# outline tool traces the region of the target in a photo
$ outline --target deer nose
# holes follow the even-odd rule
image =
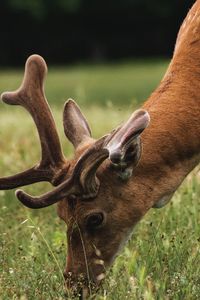
[[[67,271],[64,271],[63,275],[65,279],[67,288],[72,295],[78,297],[75,299],[83,300],[87,299],[87,298],[89,294],[89,290],[87,285],[87,281],[83,274],[81,274],[77,276],[71,272]]]
[[[82,287],[86,285],[87,281],[86,276],[83,275],[85,274],[79,274],[78,276],[74,274],[73,273],[68,271],[64,271],[63,276],[64,276],[67,288],[71,290],[76,290],[76,288],[80,289],[80,287]]]

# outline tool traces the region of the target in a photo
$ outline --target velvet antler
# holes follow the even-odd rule
[[[16,191],[16,195],[23,204],[31,208],[42,208],[53,204],[65,198],[78,197],[81,199],[93,198],[97,195],[100,183],[96,175],[98,167],[109,157],[112,164],[122,169],[126,168],[129,165],[135,166],[136,162],[141,153],[139,145],[139,135],[147,126],[149,122],[149,116],[147,112],[143,110],[136,111],[125,124],[114,131],[110,134],[100,139],[95,142],[91,137],[91,132],[88,123],[75,102],[71,100],[66,103],[64,110],[64,130],[66,135],[76,149],[83,143],[90,141],[91,145],[80,157],[71,171],[71,177],[67,173],[69,164],[62,152],[54,120],[44,94],[43,87],[44,78],[47,71],[46,63],[39,55],[32,55],[27,61],[25,71],[24,79],[20,88],[14,92],[7,92],[2,95],[2,100],[8,104],[15,105],[20,105],[27,109],[31,115],[37,127],[40,139],[42,156],[39,164],[28,170],[13,176],[0,178],[0,189],[9,189],[41,181],[50,181],[52,185],[57,186],[54,190],[38,197],[33,197],[20,190]]]
[[[104,137],[103,139],[98,140],[95,144],[84,153],[78,161],[70,178],[62,183],[52,191],[46,193],[41,196],[37,197],[33,197],[26,193],[21,190],[16,190],[16,195],[21,202],[26,206],[30,208],[41,208],[46,207],[55,203],[70,196],[78,197],[81,199],[93,198],[97,195],[99,187],[99,182],[96,176],[96,172],[98,168],[104,160],[108,157],[109,153],[103,146],[104,142]]]
[[[27,171],[8,177],[0,178],[0,189],[12,189],[16,187],[22,186],[41,181],[49,181],[55,186],[63,174],[63,169],[67,170],[68,164],[63,155],[54,120],[45,96],[43,88],[44,80],[47,70],[46,64],[42,57],[35,55],[31,55],[26,63],[24,78],[21,87],[15,92],[4,92],[1,97],[4,102],[11,105],[21,105],[30,113],[36,125],[40,139],[42,156],[40,163]]]
[[[105,136],[98,140],[81,156],[76,164],[71,177],[58,186],[52,191],[38,197],[33,197],[20,190],[16,192],[18,199],[25,205],[31,208],[42,208],[53,204],[63,199],[72,195],[81,199],[93,198],[97,195],[99,187],[99,182],[96,176],[97,169],[102,164],[104,160],[110,157],[112,163],[112,156],[116,153],[121,153],[120,163],[126,158],[126,151],[134,142],[137,148],[137,139],[139,138],[139,134],[148,126],[149,120],[149,116],[147,112],[143,110],[138,110],[135,114],[134,113],[126,123],[114,132],[107,136]],[[136,149],[140,154],[140,149],[136,148]],[[134,159],[131,164],[135,165]]]

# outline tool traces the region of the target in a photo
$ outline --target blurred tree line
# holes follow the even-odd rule
[[[102,61],[122,58],[171,55],[173,50],[176,36],[179,27],[188,10],[194,2],[194,0],[82,0],[1,0],[0,7],[0,36],[1,40],[0,55],[0,65],[17,65],[22,63],[30,53],[38,53],[44,56],[49,62],[56,63],[75,62],[73,61],[87,60]]]

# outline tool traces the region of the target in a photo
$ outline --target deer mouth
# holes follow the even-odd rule
[[[91,299],[95,299],[95,296],[97,292],[99,289],[100,288],[96,286],[94,290],[94,287],[91,291],[88,287],[85,286],[81,288],[75,292],[75,291],[72,293],[73,297],[77,297],[75,298],[81,300]]]
[[[86,275],[81,274],[77,276],[71,272],[64,272],[64,276],[66,285],[66,287],[70,293],[74,296],[78,297],[78,299],[84,300],[86,299],[94,293],[96,293],[98,289],[99,289],[102,282],[105,277],[105,273],[102,272],[97,275],[89,280],[88,279]]]

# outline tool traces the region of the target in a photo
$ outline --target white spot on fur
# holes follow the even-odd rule
[[[100,259],[95,259],[94,263],[98,265],[104,265],[104,261]]]
[[[101,255],[101,251],[99,249],[95,248],[95,253],[99,258]]]
[[[161,208],[165,206],[171,199],[174,193],[170,193],[170,194],[164,196],[160,199],[154,204],[153,208]]]
[[[97,281],[100,281],[104,279],[105,278],[105,274],[103,273],[102,273],[96,277]]]

